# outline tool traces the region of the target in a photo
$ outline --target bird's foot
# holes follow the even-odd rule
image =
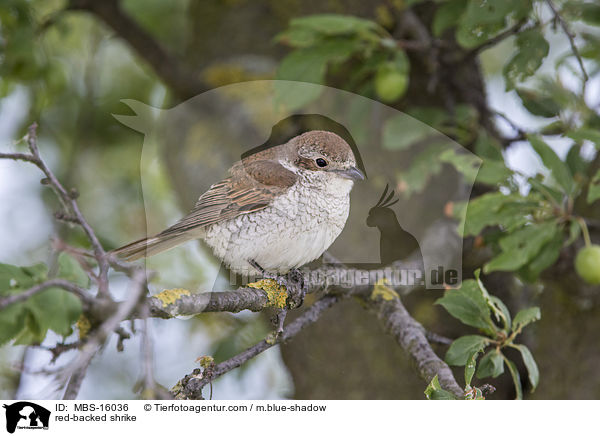
[[[307,285],[304,279],[304,276],[300,270],[296,269],[292,269],[285,275],[269,272],[262,268],[255,260],[249,260],[249,263],[261,274],[264,279],[269,279],[273,280],[280,286],[286,287],[287,295],[287,302],[286,307],[280,307],[275,315],[271,320],[276,328],[276,339],[283,331],[283,327],[288,309],[292,309],[300,307],[303,303],[307,290]]]
[[[302,306],[305,297],[308,289],[303,273],[299,270],[294,268],[288,272],[285,276],[286,283],[284,285],[290,294],[292,304],[294,309]]]
[[[284,286],[288,292],[289,308],[297,308],[302,306],[307,290],[307,285],[304,279],[303,273],[299,270],[294,268],[284,275],[268,272],[255,261],[253,260],[249,260],[250,264],[259,271],[263,278],[275,280],[280,286]]]

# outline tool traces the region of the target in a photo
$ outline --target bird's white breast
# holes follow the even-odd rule
[[[271,205],[259,211],[239,216],[233,219],[212,225],[206,229],[205,241],[213,250],[216,256],[221,259],[236,273],[254,273],[247,260],[252,259],[269,272],[285,273],[293,268],[297,268],[319,257],[334,241],[342,231],[349,213],[349,194],[354,182],[338,177],[323,178],[319,175],[318,179],[308,179],[303,177],[284,194],[276,198]]]

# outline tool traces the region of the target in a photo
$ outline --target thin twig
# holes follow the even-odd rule
[[[20,153],[4,153],[0,154],[0,158],[16,160],[22,160],[30,162],[37,166],[43,172],[46,177],[46,183],[52,187],[68,215],[70,210],[72,213],[72,218],[83,230],[91,244],[94,252],[94,256],[99,265],[98,284],[98,292],[99,296],[106,296],[108,292],[108,273],[109,265],[106,257],[106,253],[93,230],[82,214],[76,200],[78,194],[74,191],[67,191],[54,174],[42,159],[37,144],[37,123],[34,123],[29,126],[26,138],[31,155]]]
[[[146,276],[144,270],[140,268],[133,275],[128,293],[129,297],[125,302],[118,306],[118,310],[98,327],[82,348],[79,355],[69,367],[65,369],[65,373],[70,376],[63,398],[64,400],[76,398],[88,368],[93,358],[103,345],[110,334],[115,331],[123,320],[127,319],[137,306],[141,297],[146,289]]]
[[[573,52],[576,57],[580,67],[583,75],[584,83],[588,81],[589,77],[586,71],[580,54],[575,44],[574,35],[569,28],[568,23],[564,20],[562,16],[554,4],[552,0],[546,0],[546,2],[552,11],[556,19],[559,23],[568,38]]]
[[[67,280],[54,278],[34,286],[20,293],[8,296],[0,299],[0,310],[1,310],[11,305],[24,301],[41,292],[50,288],[61,288],[78,296],[84,304],[89,305],[93,304],[95,300],[85,289]]]
[[[433,332],[427,331],[426,330],[425,335],[427,339],[430,343],[436,343],[444,345],[449,345],[454,341],[451,339],[435,333]]]
[[[503,113],[498,111],[494,111],[493,113],[508,123],[511,128],[517,132],[516,136],[512,138],[507,138],[504,140],[511,142],[515,142],[522,141],[527,139],[527,132],[515,123],[508,117]]]
[[[342,296],[325,296],[316,302],[301,315],[288,325],[278,337],[272,340],[266,339],[258,343],[235,356],[220,363],[212,369],[210,377],[204,377],[201,369],[194,370],[191,374],[187,375],[177,383],[174,394],[177,398],[194,399],[202,398],[202,388],[217,378],[240,366],[252,358],[265,351],[277,344],[284,342],[292,338],[296,335],[303,329],[317,320],[323,312],[337,302],[341,300]]]
[[[459,62],[464,62],[471,58],[475,57],[483,51],[491,47],[496,45],[500,42],[509,37],[515,35],[520,32],[526,23],[527,23],[527,19],[522,19],[514,25],[496,35],[488,40],[468,51]]]

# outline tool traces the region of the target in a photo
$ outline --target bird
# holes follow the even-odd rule
[[[350,193],[355,182],[365,178],[363,171],[359,169],[352,149],[344,139],[333,132],[322,130],[309,130],[290,139],[286,142],[245,156],[231,167],[226,178],[214,184],[200,196],[192,210],[177,222],[154,236],[141,239],[111,251],[121,258],[131,261],[157,254],[193,239],[202,239],[216,255],[233,273],[250,275],[258,273],[265,275],[281,275],[289,273],[318,258],[331,246],[344,228],[350,210]]]

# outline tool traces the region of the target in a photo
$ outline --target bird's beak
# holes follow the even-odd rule
[[[336,171],[339,175],[345,178],[353,180],[362,180],[366,179],[362,171],[356,167],[353,166],[345,170],[340,170]]]

